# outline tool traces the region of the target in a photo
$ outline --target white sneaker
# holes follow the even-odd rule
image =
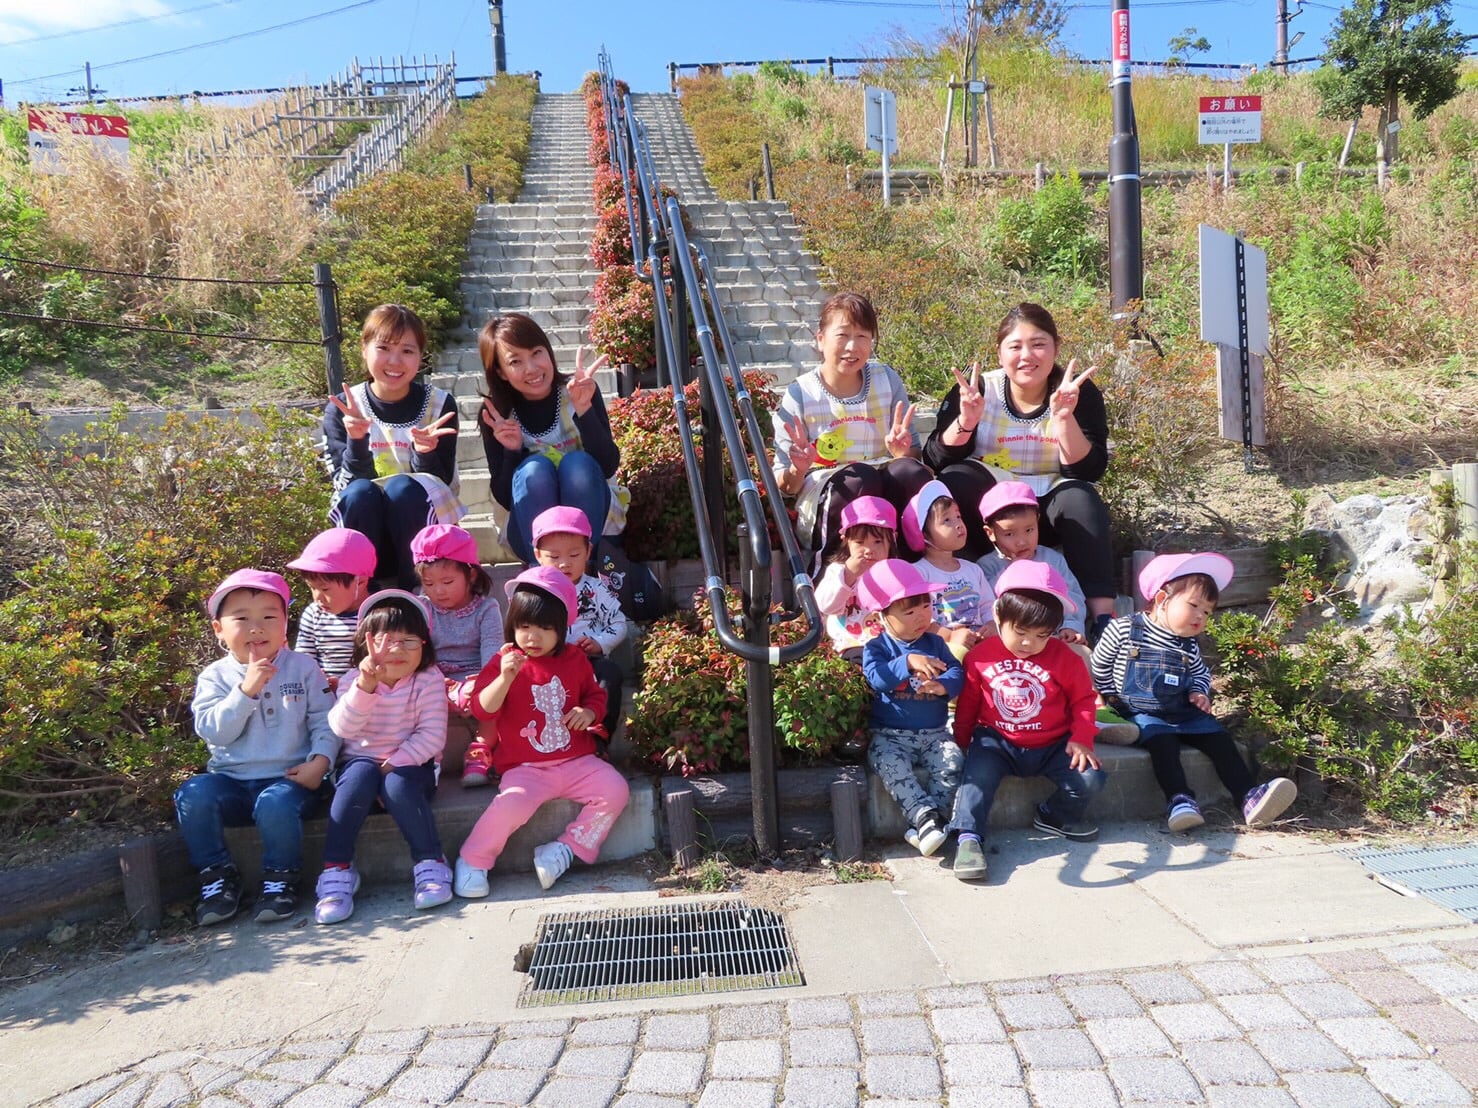
[[[458,897],[472,899],[483,898],[489,895],[488,870],[472,866],[459,856],[455,863],[455,871],[453,890]]]
[[[541,887],[547,891],[568,870],[573,860],[573,853],[565,843],[554,841],[534,848],[534,866]]]

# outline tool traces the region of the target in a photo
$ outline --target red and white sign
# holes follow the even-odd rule
[[[1199,143],[1220,145],[1235,143],[1260,143],[1262,136],[1262,108],[1260,96],[1237,95],[1222,97],[1199,97]]]
[[[1130,13],[1126,8],[1111,12],[1112,64],[1112,77],[1129,76],[1131,56],[1130,45]]]
[[[123,164],[127,163],[129,152],[129,129],[126,117],[88,113],[28,109],[28,136],[32,168],[38,172],[66,173],[60,156],[58,134],[65,133],[85,137],[99,154]]]

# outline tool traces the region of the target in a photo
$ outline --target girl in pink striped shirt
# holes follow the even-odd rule
[[[337,703],[329,712],[330,727],[343,739],[324,847],[325,869],[318,882],[315,917],[319,923],[337,923],[351,916],[360,878],[352,863],[356,838],[375,801],[381,799],[408,842],[414,866],[414,905],[420,910],[446,903],[452,896],[452,875],[444,856],[430,805],[436,786],[436,764],[446,742],[447,704],[444,679],[435,665],[435,650],[431,640],[431,608],[425,600],[400,589],[388,589],[370,596],[360,607],[353,660],[355,679],[341,681]]]

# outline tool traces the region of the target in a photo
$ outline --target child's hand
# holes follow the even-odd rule
[[[305,762],[291,767],[283,774],[286,778],[311,791],[316,791],[321,785],[330,768],[329,759],[323,755],[314,755]]]
[[[465,717],[471,715],[471,696],[474,683],[472,679],[462,680],[451,678],[445,678],[445,683],[450,709],[459,715]]]
[[[1070,741],[1066,745],[1066,749],[1070,756],[1070,765],[1073,770],[1080,772],[1090,768],[1097,769],[1101,768],[1101,764],[1091,748],[1082,744]]]
[[[340,681],[339,676],[332,676],[330,677],[326,677],[327,686],[330,692],[337,694]]]
[[[849,584],[855,584],[857,579],[875,564],[869,552],[863,550],[848,557],[844,563],[844,568]]]
[[[595,714],[592,710],[582,707],[576,707],[569,710],[564,717],[564,724],[571,730],[582,730],[587,728],[595,721]]]
[[[240,684],[241,692],[253,699],[257,698],[270,681],[277,671],[270,648],[265,644],[249,644],[248,649],[248,661],[245,674]]]
[[[1063,381],[1050,398],[1051,417],[1054,422],[1058,422],[1074,414],[1079,397],[1081,383],[1097,371],[1097,366],[1091,366],[1081,374],[1076,373],[1076,358],[1069,362]]]
[[[908,457],[913,449],[911,425],[915,412],[915,407],[912,403],[906,406],[901,401],[895,405],[892,422],[885,438],[885,446],[893,457]]]
[[[948,668],[945,662],[932,656],[918,653],[911,653],[906,656],[909,672],[925,679],[932,679],[938,677]]]
[[[371,422],[360,409],[353,393],[346,389],[344,395],[344,400],[340,400],[338,396],[331,397],[331,402],[342,414],[342,420],[346,436],[351,439],[362,439],[368,435]]]
[[[1085,636],[1075,630],[1064,627],[1057,632],[1057,637],[1064,642],[1068,644],[1080,644],[1086,642]]]
[[[396,767],[387,759],[380,764],[380,771],[383,776],[388,776]]]
[[[511,681],[519,672],[527,660],[527,655],[520,650],[514,649],[506,652],[502,655],[500,665],[500,677]]]
[[[436,452],[440,437],[459,434],[456,424],[447,427],[447,421],[456,419],[457,412],[447,412],[426,427],[412,426],[409,431],[415,451],[423,454]]]
[[[943,696],[947,695],[947,690],[938,680],[930,679],[920,683],[917,689],[918,695],[927,696]]]
[[[603,649],[599,643],[589,636],[583,636],[573,644],[580,649],[588,656],[593,658],[602,657],[604,653]]]
[[[364,692],[375,692],[384,674],[383,654],[377,645],[375,635],[366,639],[366,654],[359,664],[356,686]]]
[[[1210,714],[1212,707],[1211,700],[1205,693],[1195,692],[1189,695],[1189,700],[1190,704],[1204,712]]]
[[[941,635],[948,644],[962,646],[968,650],[978,643],[980,636],[968,626],[961,625],[942,630]]]
[[[490,398],[484,398],[481,421],[492,430],[495,440],[507,450],[514,451],[522,449],[523,443],[522,430],[516,419],[503,417]]]
[[[609,358],[603,354],[587,368],[583,365],[587,347],[583,346],[577,348],[574,374],[565,386],[565,391],[570,401],[575,414],[579,416],[585,415],[590,409],[597,386],[595,375],[596,370],[608,364]]]

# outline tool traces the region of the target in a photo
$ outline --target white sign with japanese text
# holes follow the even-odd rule
[[[1262,119],[1261,96],[1199,97],[1199,143],[1219,145],[1234,143],[1256,143],[1262,140]]]

